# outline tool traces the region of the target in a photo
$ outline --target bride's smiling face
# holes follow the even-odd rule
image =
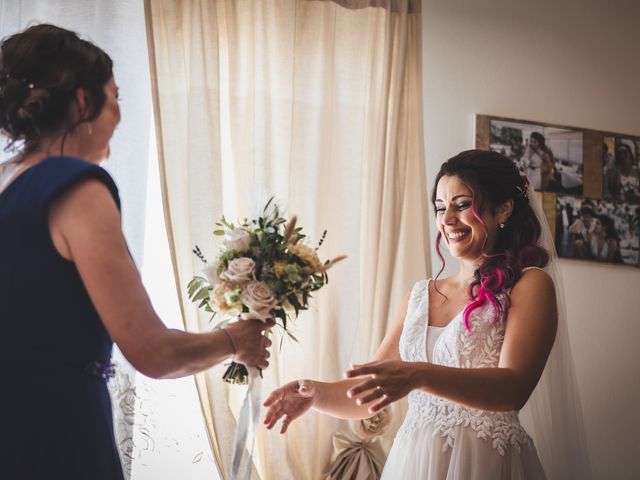
[[[473,262],[477,265],[481,262],[483,253],[490,253],[499,229],[499,221],[497,216],[492,213],[487,205],[478,215],[474,214],[472,190],[457,176],[443,176],[439,181],[436,188],[435,210],[438,229],[451,255],[461,260]]]

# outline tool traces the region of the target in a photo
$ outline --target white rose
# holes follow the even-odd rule
[[[235,229],[225,234],[224,243],[227,247],[227,248],[241,252],[249,251],[250,237],[249,233],[245,230],[241,228],[235,228]]]
[[[234,283],[242,285],[248,282],[255,280],[255,263],[251,258],[245,257],[242,257],[231,260],[229,263],[226,271],[221,274],[222,278]]]
[[[218,273],[219,263],[216,261],[214,264],[206,266],[202,271],[202,273],[209,282],[214,287],[219,283],[220,279]]]
[[[272,317],[271,310],[276,307],[278,303],[267,283],[255,281],[249,283],[243,288],[242,297],[242,302],[250,311],[241,314],[241,319],[256,319],[264,321]]]

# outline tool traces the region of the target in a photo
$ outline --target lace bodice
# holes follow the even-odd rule
[[[519,423],[517,412],[494,412],[475,409],[435,396],[419,390],[415,390],[409,394],[409,407],[406,418],[397,436],[405,435],[414,429],[432,425],[435,434],[445,437],[444,449],[454,446],[457,427],[471,428],[477,433],[477,437],[491,442],[502,456],[509,445],[513,446],[519,451],[524,444],[530,449],[533,445],[531,439]],[[469,320],[472,332],[467,330],[462,319],[462,311],[445,327],[435,344],[433,352],[433,363],[451,367],[476,368],[497,367],[504,338],[504,321],[493,322],[494,310],[489,304],[473,310]],[[428,280],[420,280],[414,287],[411,294],[400,343],[400,352],[402,360],[410,362],[427,362],[426,353],[426,337],[428,321]]]

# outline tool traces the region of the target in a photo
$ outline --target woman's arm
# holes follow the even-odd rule
[[[359,404],[347,394],[350,389],[360,383],[361,379],[350,379],[333,382],[323,382],[305,379],[291,382],[273,391],[264,403],[268,410],[264,420],[266,427],[270,429],[283,417],[281,433],[285,433],[290,423],[311,408],[338,418],[353,419],[369,418],[372,414],[367,404]],[[405,297],[390,329],[374,356],[373,361],[384,361],[399,360],[399,342],[406,315],[410,292]]]
[[[234,355],[234,341],[238,348],[236,359],[242,363],[264,367],[268,365],[266,347],[271,342],[260,334],[268,325],[257,325],[255,321],[237,322],[227,328],[227,332],[219,330],[203,334],[195,334],[169,329],[162,323],[153,309],[138,272],[129,254],[121,227],[120,214],[110,193],[102,182],[92,179],[78,184],[52,203],[49,213],[49,226],[54,245],[62,256],[74,262],[90,297],[107,330],[131,364],[142,373],[154,378],[183,376],[203,370]]]
[[[350,377],[367,376],[360,385],[351,389],[350,393],[368,404],[372,402],[371,411],[375,412],[404,396],[413,389],[419,388],[429,393],[478,409],[497,411],[518,410],[525,404],[541,375],[555,338],[557,319],[555,291],[551,278],[544,271],[533,269],[526,272],[513,288],[511,294],[511,303],[506,322],[505,336],[498,367],[473,369],[446,367],[427,363],[389,362],[380,362],[359,366],[346,373]]]
[[[574,221],[574,222],[568,229],[569,233],[576,234],[580,234],[582,230],[584,224],[580,218]]]

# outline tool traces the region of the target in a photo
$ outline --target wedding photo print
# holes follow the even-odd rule
[[[560,257],[590,260],[638,266],[640,238],[640,205],[558,195],[557,200],[556,223],[556,248]]]
[[[640,202],[640,171],[639,167],[640,153],[640,141],[635,141],[628,138],[609,136],[604,136],[603,141],[603,198],[629,202]]]
[[[527,175],[535,190],[579,195],[583,194],[583,135],[582,131],[563,128],[551,127],[530,123],[491,119],[489,148],[505,155],[512,159],[522,173]]]

